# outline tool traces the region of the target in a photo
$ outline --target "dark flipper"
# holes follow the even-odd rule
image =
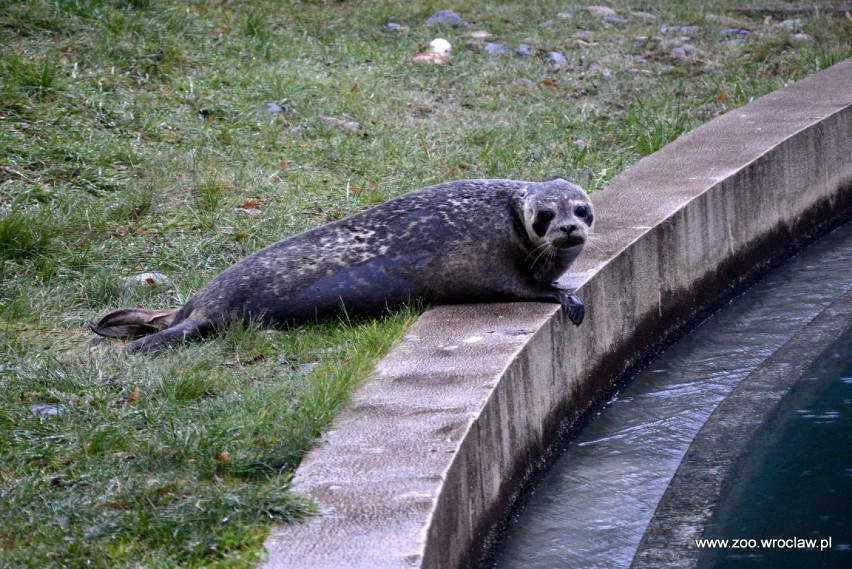
[[[568,316],[572,323],[578,326],[582,323],[585,313],[584,303],[574,294],[564,292],[560,296],[560,302],[564,311]]]
[[[191,320],[186,320],[174,326],[126,344],[122,349],[126,352],[143,352],[150,353],[171,345],[201,337],[206,332],[213,327],[210,326],[204,327]]]
[[[148,335],[168,328],[172,322],[179,309],[165,310],[123,309],[109,313],[96,323],[90,323],[90,328],[97,334],[105,337],[124,338],[131,338]]]

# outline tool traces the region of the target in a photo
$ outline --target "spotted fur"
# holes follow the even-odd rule
[[[344,306],[348,313],[375,314],[413,300],[437,303],[500,301],[558,301],[577,325],[583,320],[583,304],[574,296],[552,284],[580,254],[594,220],[589,199],[582,189],[560,178],[542,183],[501,180],[471,180],[448,183],[419,190],[354,215],[270,245],[232,266],[205,286],[181,308],[170,312],[126,309],[109,314],[91,328],[103,336],[129,336],[155,333],[126,345],[127,351],[146,350],[204,335],[231,322],[252,320],[278,326],[335,314]]]

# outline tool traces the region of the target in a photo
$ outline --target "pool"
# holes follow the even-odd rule
[[[671,521],[657,508],[696,437],[719,405],[745,380],[852,289],[852,224],[847,224],[803,251],[722,309],[648,365],[598,413],[564,451],[537,485],[527,494],[501,542],[492,567],[504,568],[603,567],[630,567],[635,555],[641,567],[640,544],[651,553],[655,540],[644,535],[654,519],[661,528]],[[667,546],[656,543],[657,558],[649,554],[644,561],[647,567],[663,567],[670,549],[688,551],[693,559],[709,550],[697,551],[688,532],[699,536],[713,509],[705,504],[697,509],[680,504],[679,533],[669,534]],[[732,465],[747,440],[721,441],[710,445],[727,450]],[[721,488],[722,472],[714,473],[712,464],[696,469]],[[681,557],[668,566],[683,567]],[[812,531],[799,524],[799,534]],[[748,432],[753,432],[757,425],[747,423]]]

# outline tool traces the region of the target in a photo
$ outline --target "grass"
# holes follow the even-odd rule
[[[287,486],[299,459],[418,312],[412,308],[377,320],[316,322],[278,332],[234,326],[215,339],[170,351],[158,357],[129,357],[92,338],[85,324],[114,308],[137,305],[161,308],[179,306],[219,271],[264,245],[417,188],[458,178],[497,177],[541,180],[558,173],[594,191],[626,167],[712,117],[851,56],[852,21],[831,10],[800,14],[734,12],[735,2],[630,2],[660,19],[649,23],[613,1],[626,24],[609,24],[577,2],[550,1],[518,3],[272,2],[61,0],[46,2],[0,0],[0,515],[0,567],[249,566],[263,556],[262,543],[270,525],[311,515],[314,506]],[[511,50],[521,43],[566,55],[564,68],[553,71],[541,57],[488,56],[469,32],[485,28]],[[436,36],[453,43],[452,67],[415,66],[409,59]],[[419,27],[436,10],[449,7],[473,24],[467,29]],[[687,41],[659,30],[661,24],[700,25]],[[131,277],[147,271],[166,274],[166,282],[137,285]],[[723,28],[745,28],[755,33],[735,41],[720,37]],[[384,32],[388,20],[410,25],[409,32]],[[776,25],[788,16],[801,19],[801,30]],[[685,42],[691,46],[682,57],[671,51]],[[327,117],[358,122],[358,131]]]

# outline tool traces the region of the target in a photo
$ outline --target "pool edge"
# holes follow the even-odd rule
[[[596,245],[583,255],[566,283],[577,286],[590,311],[587,322],[575,329],[552,304],[508,304],[438,307],[425,313],[392,351],[298,469],[294,487],[316,498],[326,512],[304,523],[277,527],[267,541],[268,567],[462,567],[476,565],[523,484],[538,467],[557,438],[624,375],[771,266],[848,214],[852,201],[852,95],[838,87],[852,83],[852,61],[848,60],[701,126],[615,178],[607,189],[593,194],[598,220]]]

